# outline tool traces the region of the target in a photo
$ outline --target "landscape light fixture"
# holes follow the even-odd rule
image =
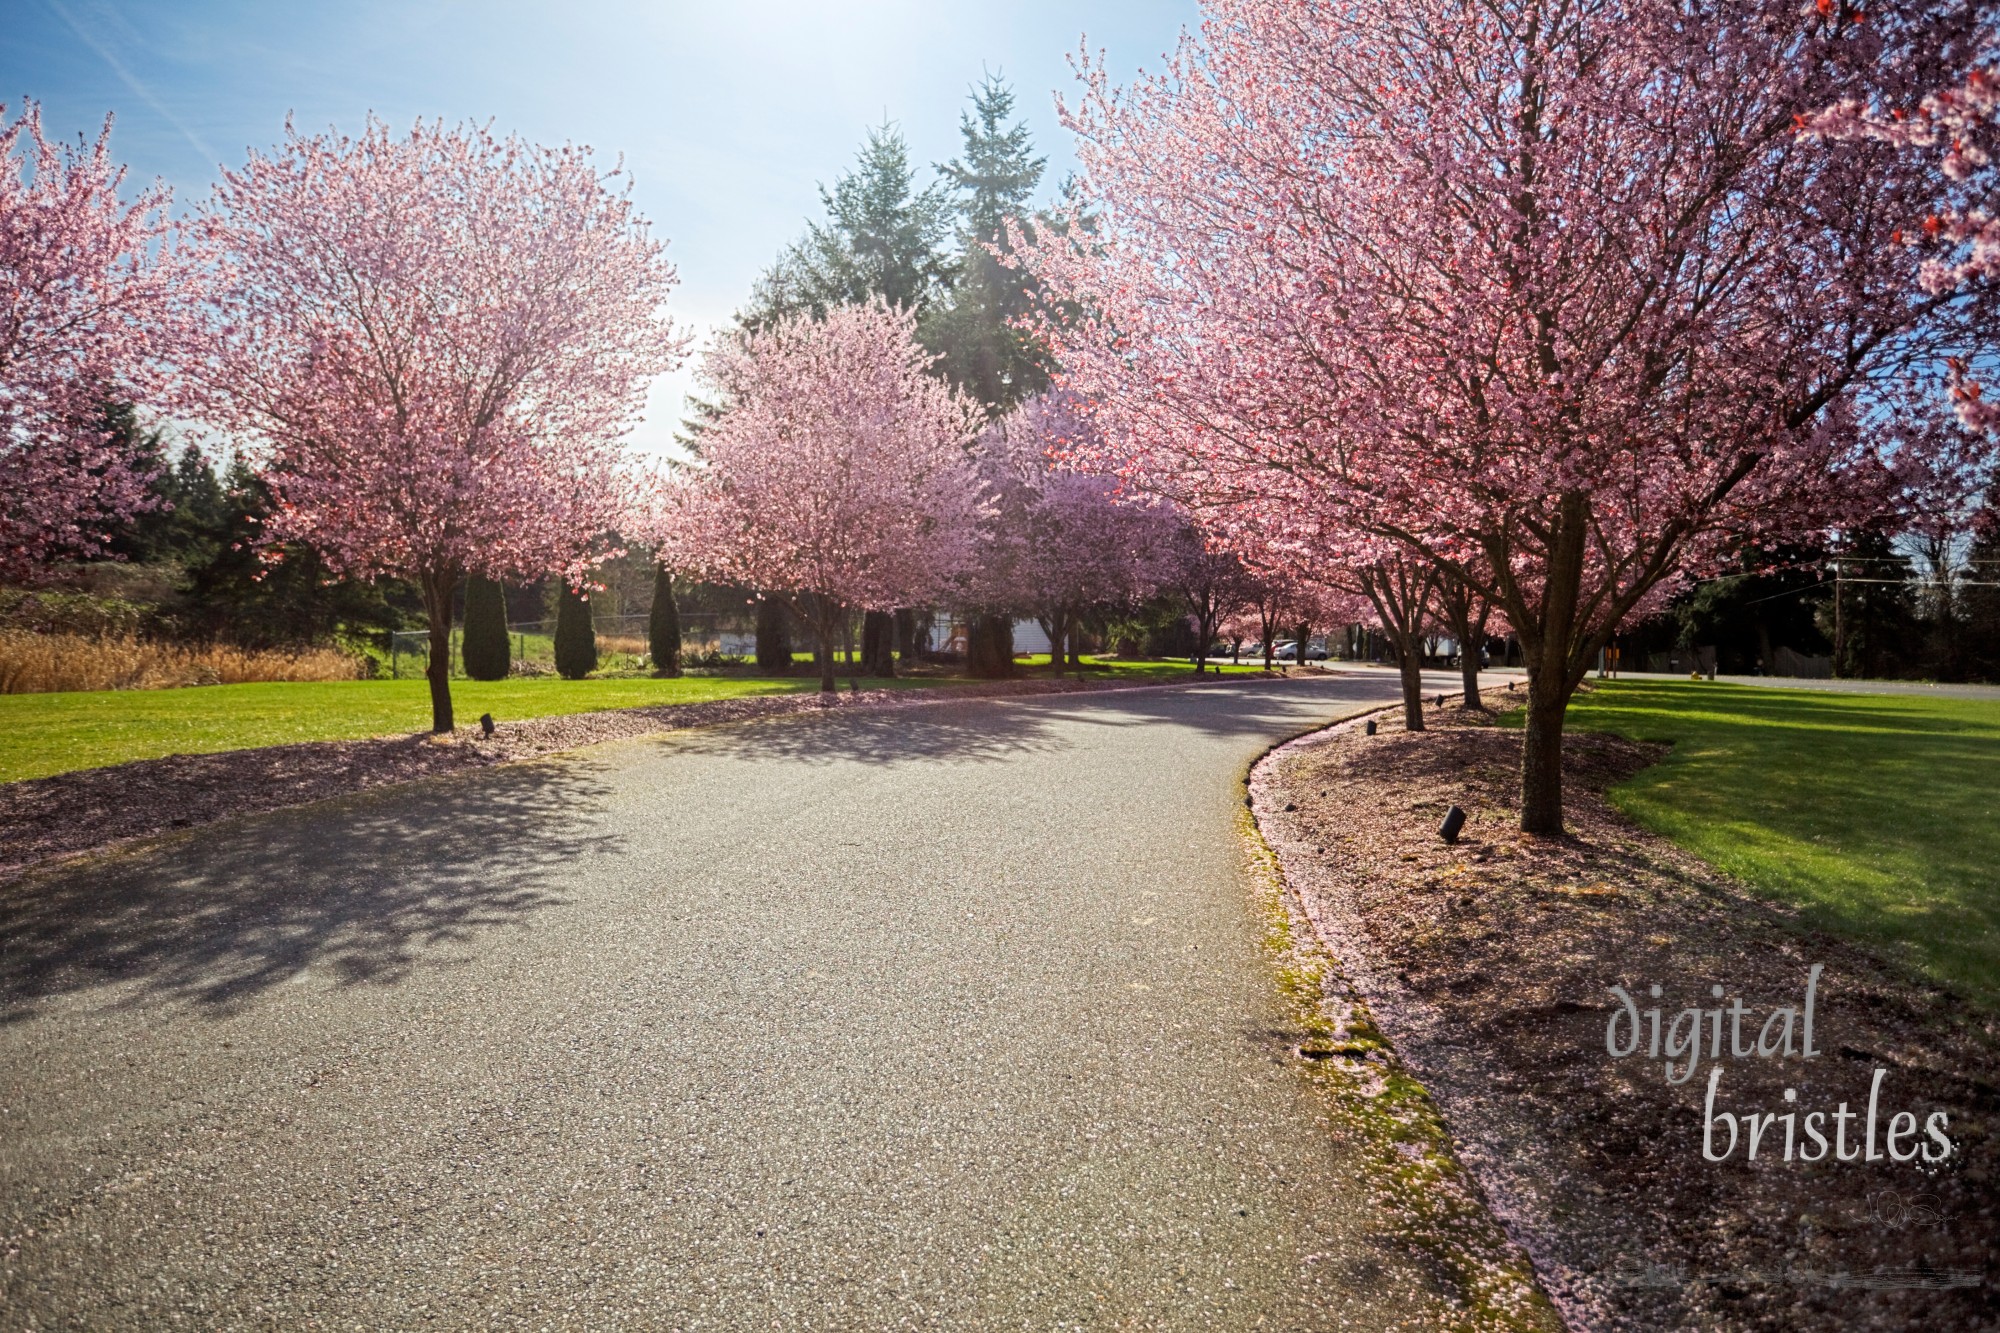
[[[480,715],[480,724],[484,735],[490,737],[495,733],[495,723],[491,712]]]
[[[1449,845],[1455,844],[1467,820],[1466,812],[1455,804],[1449,807],[1439,828],[1439,833],[1444,842]]]
[[[1373,719],[1368,719],[1365,724],[1365,734],[1369,736],[1373,736],[1377,734],[1377,722]]]

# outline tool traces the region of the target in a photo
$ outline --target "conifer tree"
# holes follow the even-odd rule
[[[774,599],[766,598],[757,603],[755,650],[756,665],[760,673],[768,675],[789,675],[792,668],[792,645],[784,607]]]
[[[676,676],[680,675],[681,625],[674,590],[673,574],[663,566],[657,566],[655,572],[654,588],[649,618],[649,648],[654,674],[662,676]]]
[[[951,230],[952,202],[942,182],[917,190],[906,141],[892,123],[871,129],[853,169],[820,192],[826,220],[808,223],[806,232],[760,280],[738,322],[751,329],[764,328],[784,317],[804,313],[821,320],[833,308],[878,298],[922,317],[945,292],[950,264],[943,245]]]
[[[564,679],[582,679],[596,668],[598,660],[596,640],[589,604],[578,591],[565,585],[560,596],[554,643],[555,664],[558,672]]]
[[[500,582],[474,574],[467,582],[461,646],[462,665],[467,677],[474,680],[493,681],[507,678],[511,661],[510,645],[506,623],[505,594]]]
[[[1050,364],[1045,348],[1013,325],[1036,300],[1031,278],[997,261],[987,246],[1006,248],[1009,223],[1025,224],[1030,216],[1030,201],[1041,180],[1046,160],[1036,155],[1026,123],[1009,123],[1016,99],[1003,80],[989,74],[972,94],[972,111],[961,114],[962,156],[938,168],[957,198],[960,213],[959,250],[950,297],[927,324],[923,340],[942,357],[941,368],[949,380],[997,416],[1047,386]]]
[[[1042,346],[1013,325],[1035,300],[1031,278],[998,262],[987,246],[1006,247],[1009,223],[1024,223],[1046,162],[1034,154],[1027,124],[1011,123],[1015,96],[1000,78],[989,75],[972,94],[972,110],[961,115],[962,155],[938,168],[959,199],[959,251],[950,298],[926,322],[921,338],[938,356],[941,373],[995,418],[1048,385],[1050,363]],[[1012,607],[979,607],[968,622],[968,672],[979,677],[1001,677],[1013,674]]]

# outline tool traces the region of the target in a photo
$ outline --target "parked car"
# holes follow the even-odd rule
[[[1292,641],[1282,641],[1276,644],[1273,655],[1274,659],[1278,661],[1292,662],[1297,660],[1297,644]]]

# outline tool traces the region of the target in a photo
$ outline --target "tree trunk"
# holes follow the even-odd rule
[[[836,627],[833,617],[821,606],[818,615],[813,618],[817,645],[816,657],[820,675],[820,694],[837,694],[835,656],[835,635]]]
[[[1551,535],[1543,590],[1541,623],[1521,632],[1529,677],[1529,705],[1523,751],[1521,829],[1538,836],[1560,836],[1563,832],[1563,723],[1567,703],[1581,676],[1589,645],[1578,645],[1578,613],[1589,511],[1587,499],[1578,493],[1563,496]]]
[[[1006,615],[980,614],[972,617],[967,625],[967,669],[969,674],[984,679],[1009,678],[1013,673],[1012,619]]]
[[[1482,709],[1479,692],[1480,652],[1491,611],[1476,592],[1453,574],[1446,574],[1440,579],[1439,596],[1453,639],[1458,643],[1463,694],[1462,707],[1468,709]]]
[[[895,676],[894,647],[895,620],[891,612],[867,611],[864,615],[862,638],[862,674],[877,677],[891,678]]]
[[[1070,618],[1066,612],[1059,612],[1049,617],[1039,619],[1039,623],[1050,642],[1050,662],[1051,674],[1056,677],[1062,677],[1069,660],[1066,651],[1069,633]]]
[[[1418,732],[1426,730],[1423,706],[1422,658],[1419,651],[1420,645],[1414,641],[1405,643],[1399,636],[1395,643],[1397,654],[1407,730]]]
[[[653,672],[657,676],[674,677],[680,675],[681,628],[672,575],[665,567],[656,567],[653,596],[648,625],[648,640]]]
[[[453,598],[458,579],[456,570],[435,570],[424,572],[419,581],[427,616],[429,635],[429,652],[426,670],[433,713],[433,734],[450,734],[454,729],[454,713],[450,690],[450,638]]]
[[[1530,675],[1523,750],[1522,829],[1528,833],[1557,836],[1563,832],[1562,806],[1563,796],[1562,752],[1567,695],[1539,671]]]

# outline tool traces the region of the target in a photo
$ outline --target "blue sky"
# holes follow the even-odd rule
[[[304,129],[356,127],[370,110],[399,126],[419,117],[486,120],[539,141],[589,143],[608,161],[623,153],[641,208],[665,237],[683,279],[674,304],[681,319],[704,335],[741,302],[755,276],[818,210],[816,185],[847,167],[867,128],[887,117],[902,125],[917,161],[928,164],[956,155],[958,115],[983,69],[1006,75],[1050,165],[1050,191],[1073,163],[1051,96],[1075,87],[1067,60],[1087,37],[1119,76],[1159,67],[1182,27],[1198,21],[1195,0],[869,0],[848,4],[789,0],[527,3],[292,3],[270,0],[0,0],[0,98],[12,109],[23,94],[41,102],[51,132],[94,132],[106,112],[115,112],[114,148],[137,180],[166,179],[182,202],[205,196],[217,163],[239,161],[246,147],[276,142],[288,111]],[[658,449],[672,432],[688,372],[657,385],[638,444]]]

